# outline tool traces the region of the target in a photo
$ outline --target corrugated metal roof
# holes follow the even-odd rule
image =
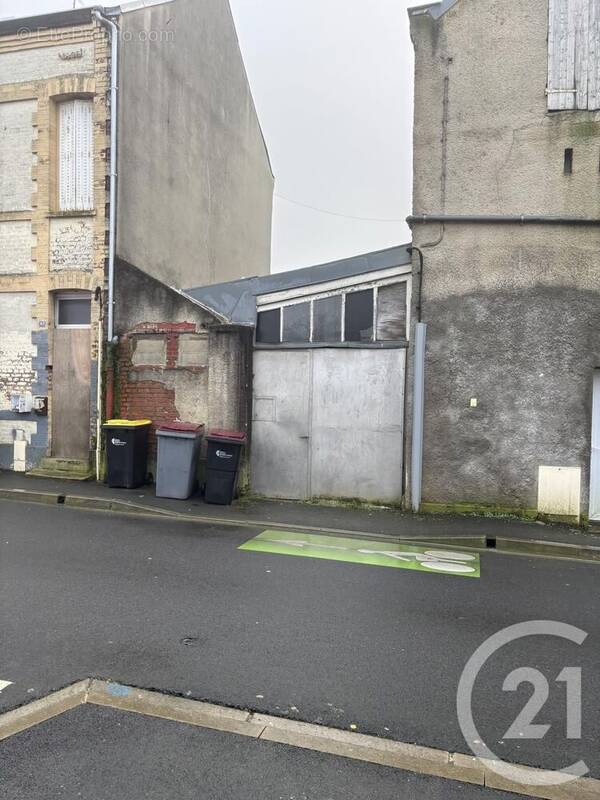
[[[409,16],[417,16],[421,14],[427,14],[433,18],[438,19],[442,16],[460,0],[440,0],[442,1],[414,7],[408,9]]]
[[[406,244],[391,248],[320,265],[259,277],[255,277],[203,287],[196,287],[184,290],[184,294],[214,311],[234,324],[245,325],[254,325],[256,320],[256,296],[329,282],[398,266],[405,266],[411,264],[411,257],[407,249],[410,245]]]

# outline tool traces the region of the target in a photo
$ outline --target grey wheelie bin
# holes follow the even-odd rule
[[[157,460],[156,496],[160,497],[178,499],[187,499],[192,495],[196,488],[198,461],[204,426],[188,423],[177,422],[163,425],[157,430],[158,451]]]

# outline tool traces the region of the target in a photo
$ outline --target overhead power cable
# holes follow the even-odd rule
[[[405,222],[405,219],[396,218],[388,219],[358,216],[346,214],[314,206],[298,201],[292,199],[279,194],[275,192],[275,197],[289,203],[317,212],[341,218],[358,221],[366,221],[370,222],[396,224]]]

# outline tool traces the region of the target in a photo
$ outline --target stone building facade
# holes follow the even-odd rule
[[[106,33],[85,14],[58,15],[52,29],[5,30],[0,26],[0,264],[0,468],[29,469],[47,454],[53,426],[68,426],[68,407],[53,407],[53,382],[69,380],[61,365],[55,374],[55,356],[61,357],[57,313],[63,300],[85,297],[89,298],[88,376],[86,396],[77,398],[86,404],[85,423],[89,450],[96,411],[96,385],[100,296],[104,286],[104,272],[107,250],[105,241],[107,192],[106,187],[109,108],[107,102],[109,59]],[[73,169],[77,154],[85,161],[87,171],[84,195],[64,191],[67,170]],[[76,131],[68,128],[76,108],[82,115],[79,144],[72,141]],[[21,412],[14,410],[21,401]]]
[[[593,467],[600,448],[599,397],[593,398],[600,367],[600,105],[596,84],[600,69],[600,32],[593,13],[598,4],[587,0],[446,0],[409,11],[416,56],[415,98],[413,235],[415,270],[423,256],[422,291],[414,294],[415,321],[421,316],[427,330],[421,507],[441,510],[488,509],[577,520],[600,513],[600,470]],[[573,52],[589,54],[586,60],[573,61]]]

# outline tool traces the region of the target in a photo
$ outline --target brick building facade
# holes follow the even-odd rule
[[[95,376],[97,369],[99,302],[95,301],[104,285],[106,213],[107,135],[110,113],[108,105],[109,55],[106,33],[87,15],[75,14],[68,19],[59,14],[56,27],[0,34],[0,280],[0,467],[24,470],[34,466],[47,452],[54,425],[63,425],[51,400],[59,298],[89,297],[89,380],[87,388],[87,429],[90,448],[96,408]],[[78,131],[83,137],[78,150],[87,166],[85,197],[59,191],[77,151],[66,140],[75,133],[68,129],[65,117],[77,107],[84,110],[85,120]],[[20,400],[21,412],[14,410]]]

